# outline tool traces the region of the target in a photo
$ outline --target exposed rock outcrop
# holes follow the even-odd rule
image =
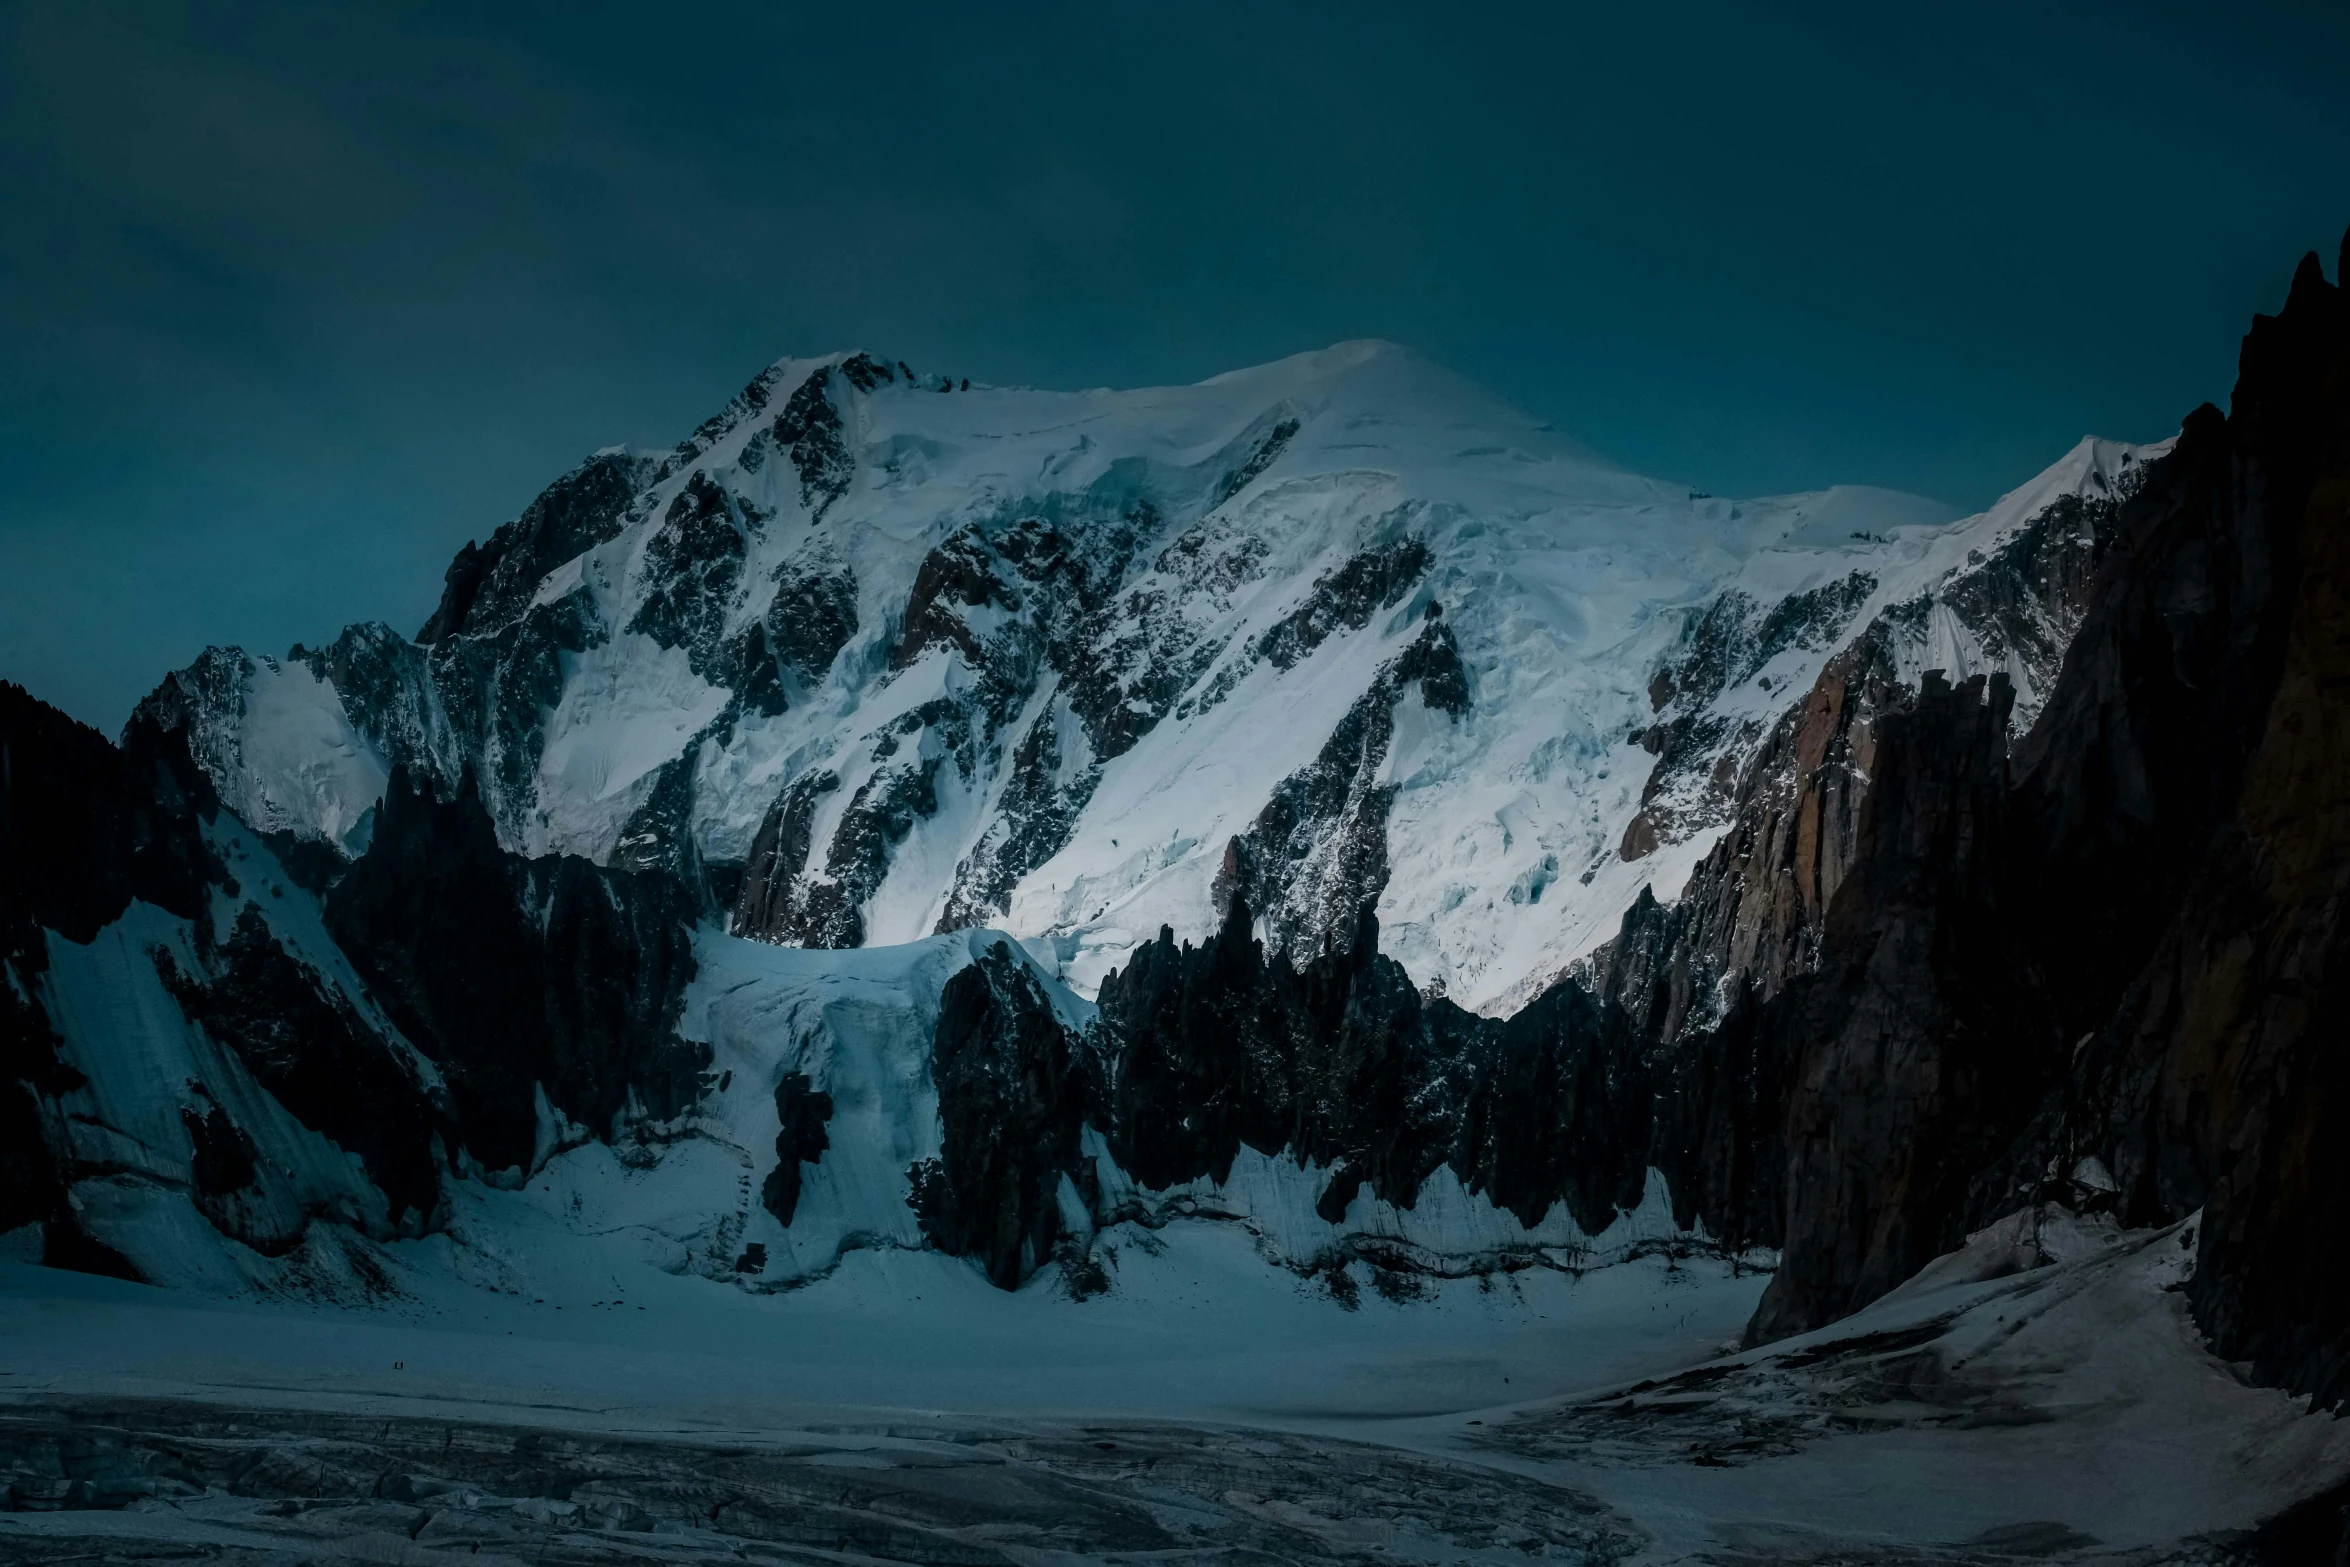
[[[441,602],[415,637],[419,644],[434,644],[460,634],[482,635],[501,629],[523,614],[547,573],[586,550],[618,535],[629,507],[658,465],[655,460],[630,453],[599,453],[540,493],[516,520],[498,529],[484,546],[467,542],[450,566]]]
[[[1977,1226],[1988,1201],[1979,1183],[2015,1133],[2019,1089],[2035,1084],[2050,1036],[2010,1002],[2012,989],[1990,983],[2011,938],[2002,880],[2007,716],[2012,693],[2003,676],[1957,688],[1930,677],[1915,704],[1878,721],[1873,773],[1857,824],[1860,853],[1827,913],[1817,971],[1797,977],[1765,1007],[1759,1034],[1788,1063],[1784,1245],[1781,1267],[1749,1330],[1757,1339],[1781,1336],[1839,1316],[1893,1287]]]
[[[826,1127],[835,1107],[831,1094],[814,1088],[806,1072],[793,1071],[782,1075],[774,1093],[779,1126],[775,1147],[777,1164],[762,1183],[761,1202],[780,1223],[789,1227],[796,1211],[803,1181],[803,1166],[818,1162],[831,1145]]]
[[[1377,952],[1377,921],[1363,908],[1353,940],[1298,963],[1255,938],[1246,897],[1232,898],[1220,933],[1196,949],[1164,933],[1103,983],[1092,1040],[1108,1071],[1108,1101],[1098,1114],[1118,1164],[1143,1185],[1164,1188],[1202,1177],[1225,1180],[1243,1144],[1332,1170],[1318,1207],[1335,1222],[1360,1190],[1406,1208],[1441,1165],[1531,1226],[1561,1202],[1590,1234],[1639,1201],[1651,1155],[1651,1082],[1624,1016],[1569,981],[1507,1021],[1475,1017],[1445,1000],[1423,998],[1400,966]]]
[[[371,848],[333,888],[326,902],[327,926],[404,1034],[445,1072],[460,1145],[486,1170],[534,1169],[564,1135],[549,1111],[599,1137],[646,1135],[692,1106],[708,1049],[677,1038],[675,1022],[694,966],[688,932],[695,909],[668,878],[605,869],[571,856],[524,860],[500,850],[489,817],[470,787],[442,804],[395,774]]]
[[[62,1042],[40,999],[50,933],[86,944],[138,899],[187,919],[205,910],[211,886],[225,875],[202,833],[202,822],[219,807],[208,781],[189,756],[184,740],[143,715],[134,718],[121,748],[10,683],[0,682],[0,1231],[35,1222],[43,1225],[45,1259],[55,1265],[135,1277],[130,1264],[83,1230],[67,1199],[73,1173],[58,1100],[87,1081],[60,1053]]]
[[[1763,1022],[1799,1049],[1788,1097],[1787,1257],[1750,1331],[1761,1337],[1810,1327],[1869,1298],[1992,1217],[2064,1185],[2081,1159],[2114,1171],[2124,1215],[2140,1222],[2205,1209],[2194,1305],[2217,1342],[2280,1382],[2340,1400],[2350,1299],[2339,1268],[2301,1238],[2344,1211],[2350,1172],[2309,1132],[2331,1099],[2336,931],[2350,778],[2316,714],[2346,682],[2341,485],[2350,454],[2346,313],[2312,257],[2278,318],[2261,318],[2246,342],[2233,413],[2198,409],[2173,451],[2121,509],[2071,654],[2003,789],[1987,717],[1960,710],[1920,729],[1926,710],[1882,722],[1853,865],[1828,908],[1815,975],[1789,984]]]
[[[942,1136],[940,1159],[908,1171],[923,1232],[940,1250],[975,1258],[996,1285],[1013,1289],[1052,1257],[1065,1228],[1058,1195],[1063,1181],[1079,1182],[1089,1195],[1094,1181],[1080,1151],[1080,1132],[1100,1095],[1097,1072],[1081,1041],[1064,1028],[1030,970],[999,941],[949,978],[941,998],[929,1070],[939,1096]]]
[[[433,1140],[459,1135],[450,1112],[402,1061],[396,1048],[372,1029],[342,993],[282,946],[256,905],[247,902],[224,942],[212,939],[210,919],[195,922],[197,974],[182,973],[165,953],[155,955],[166,985],[191,1020],[236,1055],[257,1082],[300,1121],[358,1157],[387,1200],[379,1234],[415,1234],[436,1221],[442,1201]],[[215,1105],[205,1121],[222,1116]],[[197,1139],[200,1161],[207,1140]]]

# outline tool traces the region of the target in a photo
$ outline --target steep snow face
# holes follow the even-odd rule
[[[1973,613],[1954,583],[2064,498],[2089,495],[2146,452],[2091,442],[1985,516],[1950,524],[1930,501],[1860,487],[1734,503],[1623,472],[1403,349],[1358,342],[1178,388],[1072,393],[977,387],[860,354],[778,362],[670,454],[600,453],[452,567],[442,605],[415,644],[372,626],[282,666],[217,652],[160,692],[195,709],[200,758],[247,821],[352,850],[389,767],[404,765],[446,794],[473,775],[508,849],[674,871],[709,889],[735,933],[774,943],[832,948],[899,943],[982,923],[1010,930],[1081,995],[1162,927],[1203,938],[1236,888],[1279,944],[1344,943],[1365,900],[1416,980],[1473,1006],[1497,1006],[1605,937],[1644,884],[1673,893],[1719,816],[1695,805],[1654,811],[1650,779],[1755,743],[1763,716],[1800,693],[1800,671],[1890,612],[1929,603],[1902,667],[2029,668],[2070,631],[2044,579],[2019,580],[2020,610]],[[1657,677],[1703,653],[1710,630],[1741,666],[1701,695],[1682,682],[1665,717],[1720,726],[1661,760],[1639,744],[1658,727]],[[1783,605],[1825,593],[1834,605],[1782,638]]]

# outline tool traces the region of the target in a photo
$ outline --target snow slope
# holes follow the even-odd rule
[[[1678,1375],[1598,1388],[1548,1407],[1522,1410],[1481,1444],[1538,1466],[1536,1472],[1603,1497],[1656,1529],[1655,1560],[1683,1560],[1739,1548],[1762,1560],[1906,1559],[1906,1549],[1938,1544],[1937,1559],[2125,1560],[2199,1539],[2215,1549],[2153,1560],[2232,1560],[2217,1550],[2286,1507],[2339,1482],[2350,1465],[2350,1427],[2278,1391],[2250,1386],[2204,1346],[2178,1286],[2193,1267],[2194,1220],[2138,1232],[2051,1206],[2010,1214],[1869,1307],[1828,1328],[1694,1366]]]

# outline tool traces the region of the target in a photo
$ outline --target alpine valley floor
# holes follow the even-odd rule
[[[1813,1334],[1734,1352],[1765,1279],[1710,1259],[1654,1255],[1577,1275],[1538,1269],[1488,1280],[1422,1280],[1409,1300],[1361,1287],[1351,1302],[1263,1263],[1240,1225],[1180,1221],[1125,1253],[1110,1293],[1072,1301],[1049,1269],[1017,1293],[993,1289],[969,1263],[922,1251],[864,1251],[804,1289],[766,1296],[645,1268],[542,1269],[549,1295],[526,1299],[415,1276],[365,1310],[220,1300],[32,1266],[0,1265],[0,1457],[16,1510],[0,1516],[0,1562],[1063,1562],[1198,1561],[2293,1562],[2301,1528],[2332,1528],[2350,1466],[2350,1426],[2245,1381],[2202,1348],[2177,1287],[2193,1262],[2188,1224],[2134,1232],[2048,1208],[1997,1225],[1866,1311]]]

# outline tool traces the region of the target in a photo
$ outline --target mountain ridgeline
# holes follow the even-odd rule
[[[1016,1289],[1049,1271],[1075,1294],[1115,1287],[1102,1237],[1204,1211],[1254,1179],[1303,1193],[1267,1257],[1325,1279],[1592,1265],[1662,1195],[1670,1239],[1775,1268],[1749,1337],[1800,1333],[1865,1305],[2002,1215],[2049,1200],[2153,1224],[2201,1210],[2189,1303],[2218,1353],[2331,1405],[2350,1397],[2350,1272],[2319,1238],[2350,1222],[2350,1153],[2323,1132],[2350,1109],[2350,754],[2336,712],[2350,683],[2350,307],[2313,257],[2245,340],[2231,410],[2196,409],[2173,443],[2084,446],[1982,518],[1921,523],[1867,495],[1721,504],[1606,469],[1478,402],[1515,454],[1460,448],[1457,387],[1396,351],[1361,345],[1147,397],[977,391],[862,354],[775,366],[671,453],[600,453],[451,565],[441,604],[415,640],[376,625],[278,661],[213,649],[142,704],[118,744],[0,686],[0,1234],[52,1263],[205,1287],[384,1293],[420,1237],[477,1246],[488,1202],[581,1157],[656,1183],[724,1157],[655,1246],[681,1270],[754,1288],[796,1288],[861,1246],[931,1246]],[[1364,456],[1365,408],[1395,408],[1393,446]]]

